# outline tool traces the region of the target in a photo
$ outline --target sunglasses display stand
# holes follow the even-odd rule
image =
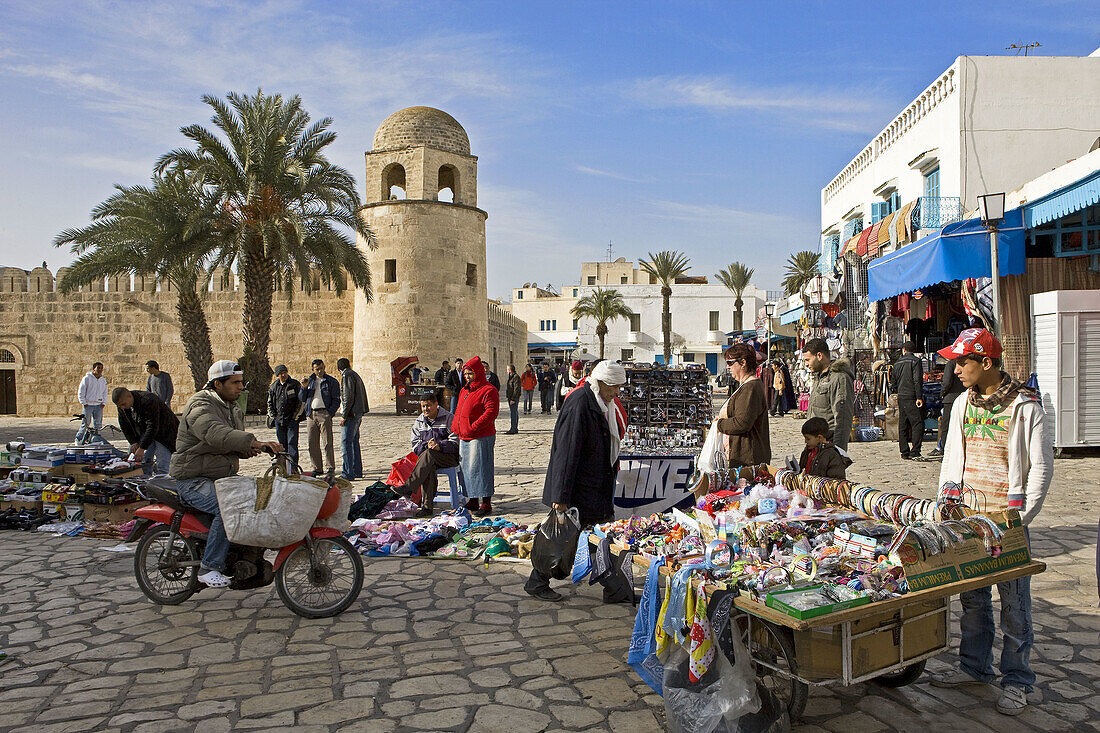
[[[622,453],[643,454],[651,456],[696,454],[703,445],[712,419],[712,390],[709,373],[704,367],[670,368],[659,365],[627,365],[627,383],[621,391],[620,397],[628,416],[628,427],[622,443]]]

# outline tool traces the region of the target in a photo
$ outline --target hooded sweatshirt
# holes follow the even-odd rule
[[[473,372],[474,377],[460,393],[452,425],[452,432],[461,440],[472,440],[496,435],[495,420],[499,411],[500,399],[498,390],[486,380],[484,365],[478,357],[473,357],[462,366]]]
[[[855,398],[854,391],[854,375],[849,360],[840,358],[831,363],[824,373],[812,373],[810,390],[808,416],[824,418],[833,432],[834,444],[843,450],[847,450],[851,429]]]

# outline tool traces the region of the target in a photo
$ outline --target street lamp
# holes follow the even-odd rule
[[[770,360],[772,357],[770,346],[771,337],[772,319],[776,309],[776,304],[773,302],[765,302],[765,309],[767,325],[767,338],[766,359]]]
[[[997,234],[999,224],[1004,218],[1006,193],[983,194],[978,197],[981,222],[988,229],[990,236],[991,267],[992,273],[992,295],[993,319],[992,330],[996,336],[1000,337],[1001,325],[998,238]]]

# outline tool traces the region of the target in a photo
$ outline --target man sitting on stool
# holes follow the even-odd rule
[[[414,423],[411,433],[412,451],[418,455],[418,460],[407,483],[394,489],[403,496],[411,496],[419,487],[422,493],[419,516],[430,516],[434,513],[433,509],[438,483],[436,472],[441,469],[452,468],[459,464],[459,449],[457,440],[451,431],[452,414],[440,405],[435,394],[431,393],[424,396],[420,401],[421,413]]]

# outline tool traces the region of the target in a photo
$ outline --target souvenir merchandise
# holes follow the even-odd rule
[[[461,560],[475,560],[483,556],[492,558],[519,557],[528,555],[534,527],[518,525],[503,518],[487,518],[475,521],[467,509],[445,511],[431,518],[387,518],[382,515],[397,513],[393,511],[384,512],[374,519],[359,518],[354,521],[352,530],[345,535],[361,554],[369,557],[414,556]],[[527,546],[526,552],[522,548],[525,542]]]
[[[712,418],[712,389],[709,383],[709,374],[704,367],[669,368],[659,365],[632,365],[627,368],[627,381],[619,395],[628,416],[628,427],[622,442],[622,452],[626,454],[647,455],[677,455],[696,453],[703,444]]]

